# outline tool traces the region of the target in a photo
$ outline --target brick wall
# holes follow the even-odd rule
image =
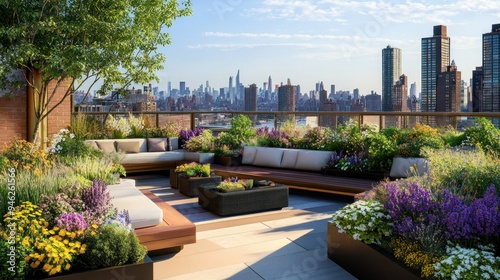
[[[55,134],[58,133],[60,129],[65,128],[70,125],[71,121],[71,115],[72,109],[71,98],[68,96],[63,103],[58,106],[48,117],[48,135],[50,139],[54,133]],[[49,108],[53,107],[57,102],[59,102],[64,95],[66,91],[68,85],[60,86],[50,104]],[[49,94],[53,89],[53,87],[49,86]]]
[[[13,98],[9,99],[6,97],[0,97],[0,152],[11,142],[16,139],[27,139],[27,111],[26,113],[27,104],[26,106],[27,98],[26,94],[15,94]]]
[[[24,92],[14,94],[14,96],[11,100],[6,97],[0,97],[0,152],[15,139],[23,139],[27,140],[27,94]],[[66,127],[70,124],[71,118],[71,111],[72,107],[70,98],[69,97],[49,115],[48,122],[48,136],[50,137],[61,129]],[[66,88],[60,87],[55,96],[51,102],[51,107],[59,101],[64,94]]]

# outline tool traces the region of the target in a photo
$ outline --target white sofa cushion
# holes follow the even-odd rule
[[[253,146],[245,146],[243,151],[242,158],[242,164],[253,164],[257,150],[257,147]]]
[[[116,149],[115,140],[96,140],[95,142],[99,149],[106,153],[116,152]]]
[[[322,167],[326,165],[328,159],[333,152],[327,151],[305,150],[299,150],[295,167],[295,169],[302,170],[316,171],[320,171]]]
[[[181,150],[177,151],[161,152],[148,152],[133,154],[128,154],[122,159],[120,163],[125,164],[149,163],[154,162],[178,161],[184,160],[184,152]]]
[[[393,163],[391,167],[390,173],[390,177],[397,178],[405,178],[411,175],[417,175],[422,176],[427,170],[427,159],[423,158],[409,158],[395,157],[393,159]],[[411,166],[417,169],[415,170],[411,170]]]
[[[153,202],[149,199],[139,190],[135,186],[135,180],[127,179],[122,179],[121,184],[111,185],[108,186],[109,193],[112,198],[112,203],[120,212],[125,209],[129,212],[132,228],[136,229],[146,227],[158,225],[163,221],[163,211]]]
[[[279,168],[281,165],[281,163],[283,155],[283,149],[279,148],[273,148],[259,147],[257,150],[253,164],[254,165],[260,166],[275,167]]]
[[[281,163],[281,167],[284,168],[294,169],[295,167],[299,151],[300,150],[294,149],[284,149],[283,151],[283,155]]]

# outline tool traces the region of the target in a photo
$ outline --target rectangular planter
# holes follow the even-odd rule
[[[215,155],[214,159],[214,163],[217,164],[225,166],[237,166],[241,165],[241,161],[242,157],[237,157],[225,156]]]
[[[175,169],[170,169],[169,178],[171,187],[175,189],[179,189],[178,188],[179,177],[183,175],[181,174],[186,174],[181,172],[179,173],[175,172]]]
[[[344,233],[339,233],[337,228],[328,221],[327,230],[328,258],[335,262],[358,279],[396,279],[415,280],[420,279],[413,270],[401,263],[378,247],[368,245],[360,241],[356,240]]]
[[[192,177],[190,178],[185,175],[178,177],[178,180],[179,192],[185,195],[192,197],[197,197],[198,195],[198,188],[196,187],[206,184],[218,185],[221,181],[221,176],[213,175],[210,177]]]
[[[279,184],[273,187],[261,188],[255,188],[247,190],[223,193],[214,190],[215,185],[211,186],[206,185],[198,187],[199,196],[198,200],[198,204],[204,208],[220,216],[225,216],[250,213],[269,210],[280,209],[288,206],[288,186]]]
[[[142,263],[134,264],[130,264],[119,266],[105,268],[87,271],[79,272],[74,273],[70,274],[46,278],[48,280],[73,280],[104,279],[136,279],[153,280],[153,262],[147,255]]]

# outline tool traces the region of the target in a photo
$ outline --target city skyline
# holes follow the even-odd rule
[[[388,45],[402,50],[402,73],[408,77],[409,84],[416,82],[421,89],[420,60],[420,38],[432,36],[432,26],[446,24],[453,47],[450,56],[462,73],[462,78],[468,83],[476,66],[481,66],[482,34],[490,32],[492,24],[497,23],[500,9],[500,3],[485,1],[446,1],[435,4],[425,1],[398,3],[394,1],[381,1],[375,2],[353,1],[346,3],[338,1],[255,1],[193,1],[193,16],[177,19],[171,28],[166,30],[171,36],[172,44],[160,49],[167,57],[164,70],[158,73],[161,80],[159,88],[166,91],[169,79],[175,89],[181,80],[192,90],[207,81],[217,90],[222,87],[227,87],[229,76],[235,76],[240,69],[241,81],[245,87],[255,82],[259,87],[271,76],[274,84],[286,83],[288,77],[305,92],[314,89],[315,83],[323,81],[326,87],[335,84],[337,90],[347,90],[360,89],[360,94],[366,94],[373,90],[381,94],[382,61],[380,51]]]

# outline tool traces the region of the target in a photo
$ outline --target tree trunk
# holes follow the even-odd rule
[[[47,146],[47,118],[42,118],[45,110],[45,103],[47,99],[47,95],[46,88],[42,87],[42,74],[36,69],[32,69],[28,74],[32,86],[28,85],[27,92],[27,135],[28,140],[40,147],[41,149],[45,149]]]

